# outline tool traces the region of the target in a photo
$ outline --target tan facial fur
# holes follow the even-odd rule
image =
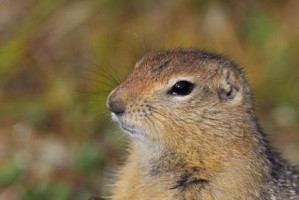
[[[109,101],[118,101],[125,106],[125,113],[118,118],[114,115],[114,119],[119,122],[122,128],[128,133],[130,137],[149,140],[158,140],[162,142],[171,142],[173,137],[186,137],[188,133],[188,123],[193,130],[193,126],[204,127],[205,121],[212,121],[207,118],[222,118],[221,109],[226,116],[226,107],[234,112],[240,107],[250,106],[242,97],[243,88],[238,88],[238,92],[237,97],[230,101],[223,101],[218,98],[218,92],[222,87],[226,87],[225,79],[229,70],[229,63],[224,63],[225,66],[219,67],[219,63],[198,58],[199,59],[190,58],[182,53],[182,57],[178,58],[171,54],[149,54],[145,57],[136,65],[135,69],[122,84],[113,91],[109,96]],[[180,80],[185,80],[194,84],[194,89],[190,95],[184,96],[172,96],[167,93],[175,83]],[[230,71],[230,78],[233,78],[237,87],[239,87],[238,79],[237,75]],[[164,135],[174,130],[177,134],[172,137]]]

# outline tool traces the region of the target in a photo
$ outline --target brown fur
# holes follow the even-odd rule
[[[108,97],[108,107],[115,102],[124,107],[124,113],[120,115],[112,114],[114,118],[131,139],[131,143],[128,158],[124,166],[120,169],[114,185],[111,198],[115,200],[155,200],[189,199],[212,200],[272,199],[274,195],[279,199],[285,199],[291,197],[286,194],[278,198],[278,189],[272,188],[274,192],[269,193],[270,185],[274,183],[272,175],[273,162],[268,158],[276,155],[272,151],[257,124],[253,110],[250,89],[240,69],[230,62],[219,56],[196,50],[178,50],[150,53],[137,62],[135,69],[122,84],[117,87]],[[166,92],[180,79],[189,81],[195,84],[194,89],[191,94],[183,97],[170,95]],[[229,90],[236,91],[232,98],[226,98],[222,96],[223,92]]]

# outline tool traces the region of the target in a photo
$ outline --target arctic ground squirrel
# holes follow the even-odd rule
[[[238,66],[221,56],[200,50],[190,49],[176,49],[171,50],[148,53],[137,62],[134,70],[122,83],[111,92],[107,99],[107,105],[112,114],[113,120],[117,122],[130,139],[128,158],[125,163],[119,170],[112,188],[112,194],[110,198],[114,200],[276,200],[292,200],[299,199],[299,172],[270,147],[262,130],[258,124],[253,108],[251,91],[242,71]]]

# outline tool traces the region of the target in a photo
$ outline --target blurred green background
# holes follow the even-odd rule
[[[57,200],[70,199],[86,200],[91,195],[102,195],[107,193],[106,185],[112,177],[114,167],[120,163],[126,139],[110,121],[108,112],[105,107],[105,99],[108,92],[116,83],[111,79],[123,79],[133,67],[137,58],[149,49],[156,48],[197,47],[224,54],[242,66],[247,73],[256,98],[257,111],[262,125],[275,147],[281,150],[284,156],[299,165],[299,11],[299,1],[295,0],[258,1],[254,0],[246,1],[232,0],[220,1],[186,0],[143,1],[129,0],[0,0],[0,199],[12,200],[19,199],[53,199]]]

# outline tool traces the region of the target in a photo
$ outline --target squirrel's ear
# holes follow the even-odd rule
[[[240,84],[236,76],[233,72],[228,69],[224,69],[219,89],[218,90],[218,95],[221,100],[233,100],[236,96],[238,93],[240,88]]]

